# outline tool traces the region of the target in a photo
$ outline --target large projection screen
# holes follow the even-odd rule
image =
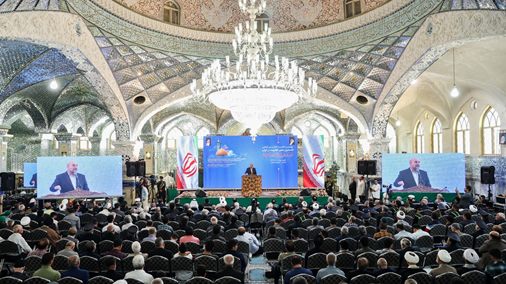
[[[84,198],[93,198],[122,196],[122,160],[120,156],[82,156],[78,157],[38,157],[37,162],[38,186],[38,199]]]
[[[384,185],[392,185],[392,189],[409,191],[418,186],[442,190],[446,190],[453,193],[457,188],[460,192],[464,192],[465,182],[465,159],[464,154],[456,153],[444,153],[442,154],[384,154],[382,158],[382,180]]]
[[[204,137],[203,163],[204,171],[204,188],[241,188],[241,177],[245,172],[246,168],[252,163],[256,169],[258,175],[262,175],[262,188],[296,188],[298,184],[297,144],[298,140],[296,136],[286,135],[280,135],[276,136],[208,136]]]

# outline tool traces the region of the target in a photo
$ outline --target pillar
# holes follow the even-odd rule
[[[138,153],[134,153],[137,151],[137,143],[134,141],[114,141],[112,143],[114,147],[109,153],[111,155],[117,155],[122,157],[122,165],[123,187],[123,194],[125,201],[129,204],[133,204],[135,199],[135,182],[134,177],[126,177],[126,161],[130,160],[133,161],[133,157],[138,157]]]
[[[91,145],[91,152],[90,150],[91,155],[98,156],[100,155],[100,146],[101,138],[99,137],[94,136],[88,138]]]
[[[7,166],[8,145],[8,141],[14,136],[7,133],[9,132],[10,127],[6,126],[0,126],[0,172],[4,172],[8,171]]]
[[[369,154],[370,159],[378,161],[377,162],[377,168],[376,166],[377,171],[377,175],[381,175],[382,167],[381,163],[382,159],[382,155],[389,152],[389,148],[390,138],[373,138],[368,141],[369,143],[369,150],[370,156]]]
[[[357,172],[357,158],[360,151],[359,147],[359,143],[358,140],[360,136],[360,133],[348,133],[342,137],[345,151],[345,167],[344,167],[348,173],[353,174]]]
[[[153,174],[153,175],[157,174],[156,165],[157,148],[156,145],[160,138],[161,137],[155,134],[143,134],[139,136],[143,142],[143,156],[146,163],[146,175],[148,176]]]

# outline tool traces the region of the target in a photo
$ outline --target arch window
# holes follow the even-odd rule
[[[322,136],[324,137],[323,142],[324,140],[324,147],[327,148],[330,146],[330,137],[329,133],[327,129],[321,126],[320,126],[314,131],[313,135],[317,135]]]
[[[424,153],[425,148],[424,139],[424,127],[422,123],[420,122],[418,122],[415,128],[416,138],[415,143],[416,153]]]
[[[164,14],[163,18],[165,22],[176,25],[180,25],[180,16],[181,12],[180,7],[175,1],[167,1],[164,7]]]
[[[175,148],[176,146],[176,139],[179,137],[183,136],[183,132],[179,129],[176,127],[174,127],[168,132],[166,137],[167,141],[167,147],[170,148]]]
[[[361,0],[345,0],[345,14],[346,18],[348,18],[356,16],[360,14],[361,14]]]
[[[256,17],[255,21],[257,24],[257,30],[260,34],[261,33],[264,31],[266,31],[269,26],[269,16],[266,14],[264,13]]]
[[[470,154],[470,125],[468,117],[463,113],[461,113],[458,118],[457,120],[456,129],[456,149],[458,153]]]
[[[202,127],[197,131],[196,135],[198,139],[198,148],[201,149],[203,148],[203,138],[211,133],[210,132],[206,127]]]
[[[435,153],[441,153],[443,152],[442,145],[442,126],[440,120],[437,118],[433,121],[431,137],[432,135],[432,152]]]
[[[397,141],[395,128],[393,127],[391,123],[388,123],[387,126],[386,133],[386,137],[390,139],[389,146],[389,153],[396,153],[397,151]]]
[[[500,120],[499,115],[495,109],[489,106],[485,112],[482,118],[482,130],[483,154],[487,155],[500,154],[499,134],[500,128]]]

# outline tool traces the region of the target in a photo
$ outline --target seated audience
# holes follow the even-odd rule
[[[14,264],[12,268],[13,269],[10,275],[9,276],[16,278],[22,281],[23,281],[29,278],[30,276],[26,273],[24,272],[25,268],[25,263],[23,259],[18,259]]]
[[[489,264],[485,267],[485,273],[491,278],[492,278],[505,272],[506,272],[506,265],[502,259],[502,255],[500,250],[494,249],[493,249],[488,252],[489,254],[490,260]]]
[[[399,222],[396,226],[397,233],[396,233],[394,237],[397,240],[401,240],[399,239],[405,238],[414,239],[413,235],[404,229],[405,228],[404,224],[400,223]]]
[[[293,257],[291,261],[292,265],[292,269],[288,271],[284,277],[284,284],[290,284],[290,280],[294,277],[298,275],[303,274],[312,275],[312,271],[302,266],[302,258],[298,257]]]
[[[368,259],[363,257],[359,257],[357,261],[357,269],[348,273],[348,280],[350,280],[356,276],[364,274],[370,274],[368,270],[367,270],[369,263]]]
[[[36,276],[40,277],[45,278],[51,281],[56,282],[61,278],[61,274],[57,271],[52,268],[52,264],[54,259],[54,254],[50,253],[47,253],[43,255],[41,262],[41,267],[33,273],[33,276]]]
[[[73,255],[68,258],[69,265],[69,269],[61,274],[61,278],[68,277],[73,277],[82,281],[84,283],[82,284],[87,284],[89,279],[89,274],[88,270],[80,269],[80,259],[78,255]]]
[[[151,226],[148,230],[148,236],[143,239],[142,241],[150,241],[155,242],[156,238],[156,234],[157,234],[156,228],[152,227]]]
[[[181,244],[188,242],[194,242],[192,243],[200,244],[200,239],[194,236],[193,233],[193,229],[190,227],[186,227],[185,231],[185,235],[180,237],[179,242]]]
[[[242,227],[239,227],[238,232],[238,236],[234,238],[238,241],[241,241],[249,244],[249,251],[253,256],[257,256],[262,254],[263,253],[263,249],[260,242],[258,240],[255,235],[251,234],[252,233],[247,232],[246,228]]]
[[[235,257],[234,256],[230,254],[226,254],[223,258],[224,264],[225,265],[222,271],[218,272],[216,275],[216,279],[218,279],[222,277],[229,276],[237,279],[241,281],[241,283],[244,283],[244,273],[240,271],[235,270],[233,267],[235,259]]]
[[[32,249],[28,244],[22,235],[24,230],[22,225],[14,225],[13,230],[12,228],[13,232],[8,238],[8,240],[17,244],[19,248],[20,248],[22,253],[26,255],[32,252]]]
[[[104,255],[107,255],[116,257],[120,259],[122,259],[128,256],[128,254],[124,253],[122,250],[122,240],[118,238],[117,238],[114,240],[113,247],[110,251],[104,253]]]
[[[154,279],[152,275],[145,272],[144,269],[144,263],[145,263],[144,259],[141,255],[137,255],[132,259],[132,263],[134,270],[129,272],[125,274],[125,279],[135,279],[144,283],[145,284],[151,284],[152,280]]]
[[[475,250],[469,248],[464,251],[463,255],[465,263],[462,267],[458,268],[457,269],[458,274],[461,275],[467,272],[475,270],[479,270],[478,269],[476,265],[479,261],[479,257]]]
[[[234,239],[233,239],[227,242],[227,250],[226,254],[230,254],[234,256],[239,258],[241,263],[241,272],[244,272],[246,268],[246,262],[243,254],[238,252],[237,250],[238,248],[238,241]]]
[[[116,281],[124,278],[124,274],[121,273],[117,271],[117,265],[116,260],[114,257],[110,256],[109,257],[105,256],[103,262],[102,262],[104,269],[105,267],[105,271],[106,272],[102,271],[101,275],[110,279],[114,281]]]
[[[369,247],[369,238],[367,237],[361,237],[359,241],[360,245],[360,248],[355,251],[355,256],[358,256],[363,253],[367,252],[376,253],[373,249]]]
[[[66,244],[64,249],[59,251],[57,254],[58,255],[62,255],[67,257],[74,256],[78,256],[78,254],[75,250],[75,243],[71,241],[68,241]]]
[[[319,270],[316,277],[318,283],[323,277],[324,277],[328,275],[332,275],[336,274],[341,276],[344,278],[346,277],[344,272],[340,269],[335,266],[336,262],[336,255],[333,253],[328,253],[326,257],[327,267]]]
[[[403,280],[405,280],[411,275],[420,272],[424,272],[423,268],[422,268],[418,266],[419,260],[419,256],[415,253],[411,251],[404,253],[404,260],[405,260],[407,264],[407,268],[404,268],[399,270],[399,274],[401,275]]]
[[[449,272],[457,273],[456,269],[450,265],[451,259],[452,259],[450,255],[446,250],[443,249],[438,252],[436,261],[439,265],[438,267],[430,271],[430,275],[434,277]]]
[[[393,238],[393,235],[386,229],[388,229],[388,225],[385,223],[381,222],[379,228],[380,226],[380,230],[373,235],[374,240],[375,239],[379,239],[383,237],[386,237]]]
[[[377,261],[377,268],[373,273],[374,276],[379,276],[385,273],[391,272],[395,272],[394,270],[388,267],[388,263],[386,259],[384,258],[379,258]]]
[[[489,264],[491,263],[491,259],[489,255],[489,252],[494,249],[496,249],[500,251],[503,251],[506,247],[506,243],[505,241],[501,239],[500,233],[496,231],[491,231],[489,234],[489,240],[488,240],[479,248],[479,252],[481,255],[480,261],[479,263],[479,267],[483,269]]]
[[[48,252],[49,240],[46,238],[42,238],[44,239],[39,240],[36,245],[34,250],[27,255],[29,256],[37,256],[41,257]]]

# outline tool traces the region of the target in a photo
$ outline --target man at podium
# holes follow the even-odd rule
[[[420,160],[416,158],[412,158],[409,162],[409,168],[404,170],[400,171],[398,176],[394,182],[394,187],[403,187],[403,189],[407,189],[413,187],[420,186],[431,187],[431,184],[427,172],[423,170],[420,170]]]
[[[250,163],[249,167],[246,170],[244,174],[247,175],[257,175],[256,169],[254,167],[253,163]]]

